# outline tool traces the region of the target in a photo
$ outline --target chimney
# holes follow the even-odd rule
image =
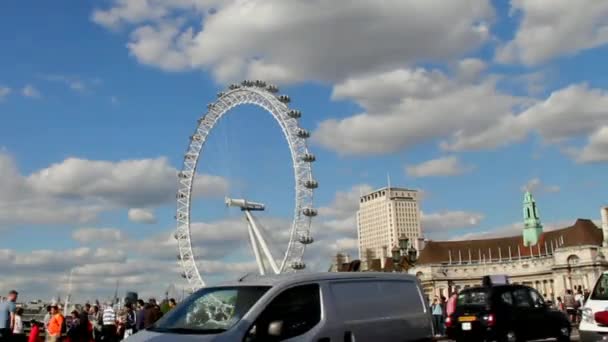
[[[601,208],[602,232],[603,232],[603,245],[604,247],[608,247],[608,206],[605,206]]]

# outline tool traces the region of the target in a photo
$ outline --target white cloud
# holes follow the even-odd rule
[[[11,89],[7,87],[3,86],[0,86],[0,101],[1,101],[11,93]]]
[[[465,81],[473,81],[479,78],[482,73],[487,67],[486,63],[482,60],[475,58],[467,58],[458,62],[457,67],[457,77]]]
[[[76,158],[69,158],[60,163],[54,164],[29,176],[26,183],[37,191],[55,196],[71,198],[94,199],[128,207],[148,207],[166,203],[174,199],[177,186],[177,170],[168,164],[167,158],[162,157],[154,159],[124,160],[119,162],[89,160]],[[221,196],[226,193],[228,185],[226,180],[217,176],[200,175],[196,178],[194,192],[195,196]]]
[[[55,74],[51,74],[42,76],[42,78],[48,81],[61,83],[69,88],[74,91],[83,93],[88,91],[95,86],[99,85],[102,81],[98,78],[89,80],[88,79],[84,79],[78,76],[67,75]]]
[[[516,222],[514,223],[497,227],[492,229],[456,235],[449,240],[456,240],[454,241],[465,240],[472,240],[496,238],[515,236],[521,236],[523,228],[523,222]],[[564,220],[560,221],[552,222],[544,224],[543,231],[549,231],[569,227],[575,222],[573,221]]]
[[[157,222],[156,216],[152,210],[140,208],[131,208],[128,212],[128,217],[130,221],[138,223],[152,224]]]
[[[348,192],[338,191],[335,195],[333,201],[327,206],[319,208],[319,214],[328,217],[333,217],[341,219],[354,218],[355,214],[359,207],[360,197],[363,194],[370,193],[374,189],[369,185],[363,184],[353,186]]]
[[[608,126],[604,126],[595,132],[589,137],[587,145],[583,148],[579,150],[575,149],[571,149],[572,154],[578,162],[583,163],[605,162],[608,161]]]
[[[447,231],[460,228],[471,227],[477,226],[484,217],[484,215],[480,213],[463,211],[444,211],[440,212],[427,214],[421,211],[421,219],[422,231],[426,234],[431,234],[444,233]]]
[[[537,64],[557,56],[574,54],[579,51],[600,46],[608,43],[608,3],[604,1],[590,0],[571,1],[567,0],[512,0],[511,4],[513,12],[519,12],[524,16],[513,39],[498,49],[496,59],[501,62],[522,62],[530,65]]]
[[[253,0],[245,2],[238,0],[210,1],[201,0],[151,1],[136,1],[116,0],[111,8],[93,11],[92,21],[109,28],[116,28],[122,25],[134,27],[128,45],[130,51],[141,63],[156,66],[166,70],[211,69],[218,80],[225,82],[231,79],[264,74],[264,79],[277,81],[320,80],[341,80],[353,74],[385,69],[422,60],[444,60],[456,57],[483,43],[489,36],[487,21],[492,20],[494,12],[489,1],[457,0],[446,2],[436,0],[423,2],[408,0],[392,0],[381,3],[369,2],[360,3],[308,2],[287,3],[279,0]],[[187,10],[194,19],[203,22],[194,24],[179,17]]]
[[[441,137],[467,135],[485,130],[506,114],[510,113],[513,107],[526,103],[528,99],[516,97],[499,92],[495,86],[495,80],[491,78],[473,83],[465,83],[451,79],[440,70],[416,69],[399,69],[389,72],[351,78],[335,86],[333,95],[333,99],[352,99],[365,108],[364,112],[341,120],[331,119],[321,122],[313,134],[313,141],[341,154],[376,154],[392,152]]]
[[[436,159],[426,161],[417,165],[407,166],[405,169],[408,176],[415,177],[449,176],[459,175],[470,172],[475,168],[471,165],[466,165],[461,162],[457,156],[447,156]]]
[[[22,92],[23,96],[31,98],[40,98],[41,96],[40,92],[32,85],[28,84],[22,90]]]
[[[168,164],[166,158],[131,160],[112,162],[70,158],[28,175],[21,175],[14,161],[7,153],[0,151],[0,225],[13,224],[47,224],[72,223],[81,224],[91,222],[102,212],[122,208],[131,208],[152,207],[168,203],[175,200],[175,192],[177,188],[177,170]],[[208,175],[199,175],[196,179],[193,192],[194,196],[224,196],[229,183],[222,177]]]
[[[84,244],[97,243],[111,243],[120,241],[126,238],[124,234],[121,230],[114,228],[80,228],[72,232],[72,238],[77,241]]]
[[[524,185],[521,188],[522,191],[529,191],[533,193],[538,192],[555,193],[560,191],[561,190],[559,186],[555,185],[546,185],[537,177],[531,179]]]
[[[443,143],[442,147],[448,150],[457,151],[493,148],[522,140],[533,132],[538,133],[546,143],[561,144],[573,138],[584,136],[598,132],[601,127],[608,126],[608,94],[605,90],[597,89],[590,89],[587,84],[574,84],[562,89],[556,90],[545,100],[537,103],[518,114],[508,114],[501,117],[485,129],[477,130],[469,133],[462,131],[455,135],[451,141]]]

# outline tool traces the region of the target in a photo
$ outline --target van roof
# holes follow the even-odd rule
[[[415,281],[417,278],[413,275],[402,273],[363,272],[318,272],[316,273],[291,273],[276,275],[269,275],[265,276],[255,275],[248,275],[236,280],[224,282],[216,286],[266,286],[287,285],[304,282],[321,281],[329,280],[368,279],[397,280],[410,280]]]

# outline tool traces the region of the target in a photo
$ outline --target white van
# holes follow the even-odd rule
[[[302,273],[265,277],[257,276],[218,286],[204,288],[194,293],[167,314],[152,327],[128,338],[128,342],[151,341],[195,341],[266,342],[281,341],[350,342],[431,341],[433,337],[432,320],[427,302],[416,277],[397,273],[356,273]]]
[[[608,272],[604,272],[599,278],[583,307],[582,312],[582,318],[579,327],[580,341],[584,342],[608,340],[608,326],[596,322],[595,318],[595,314],[599,312],[608,311]]]

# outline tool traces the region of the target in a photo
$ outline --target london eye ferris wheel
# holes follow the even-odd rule
[[[306,268],[302,259],[306,246],[314,242],[310,232],[312,218],[318,214],[313,205],[313,192],[319,186],[312,173],[312,163],[316,160],[315,155],[309,151],[306,141],[310,136],[310,132],[299,126],[299,120],[302,114],[299,110],[289,108],[290,97],[286,95],[278,95],[279,88],[263,81],[244,81],[240,84],[233,84],[226,90],[217,94],[217,100],[207,105],[207,111],[199,120],[184,157],[182,170],[178,173],[177,212],[176,216],[177,226],[174,236],[177,241],[179,252],[179,259],[183,270],[182,277],[186,279],[193,290],[204,287],[205,282],[198,266],[191,239],[191,225],[192,193],[193,185],[196,180],[196,171],[209,134],[223,116],[238,106],[250,104],[260,107],[274,117],[281,129],[289,147],[295,182],[295,194],[293,216],[293,221],[289,230],[289,241],[284,255],[279,263],[275,261],[254,217],[251,212],[264,210],[264,205],[243,199],[226,199],[226,205],[240,207],[246,216],[250,242],[260,274],[293,272]]]

